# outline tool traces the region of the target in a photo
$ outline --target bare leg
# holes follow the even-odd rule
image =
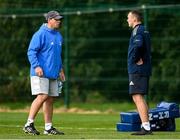
[[[52,123],[53,109],[53,105],[54,97],[50,97],[50,95],[45,102],[43,104],[43,110],[44,114],[45,126],[44,134],[60,135],[64,135],[64,132],[58,130],[53,127]]]
[[[50,95],[43,104],[44,119],[45,123],[52,123],[53,109],[53,105],[54,97],[50,97]]]
[[[29,117],[27,117],[34,120],[43,103],[48,97],[49,96],[44,94],[41,94],[37,95],[37,96],[32,103],[31,106],[29,113]]]
[[[151,130],[150,125],[148,114],[148,106],[145,100],[143,95],[139,94],[135,94],[133,95],[132,96],[133,100],[136,106],[139,113],[142,124],[141,129],[142,130],[134,133],[131,134],[134,135],[149,135],[153,134]]]
[[[148,107],[146,101],[144,99],[143,95],[139,94],[134,94],[132,97],[135,104],[139,113],[142,123],[145,122],[149,122],[148,113]]]

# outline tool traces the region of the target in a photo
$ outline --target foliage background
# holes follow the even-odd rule
[[[0,0],[0,49],[0,102],[15,101],[29,101],[32,99],[29,81],[29,63],[26,56],[28,45],[33,34],[41,25],[45,20],[42,14],[52,10],[57,10],[64,14],[65,17],[63,25],[60,31],[63,35],[65,40],[63,57],[68,77],[66,88],[68,88],[70,99],[74,102],[103,102],[129,101],[128,90],[127,63],[126,65],[128,43],[131,31],[127,26],[126,17],[127,13],[131,8],[140,7],[144,4],[148,6],[163,6],[176,5],[180,4],[179,0],[152,0],[148,2],[145,0],[109,0],[111,1],[100,0],[96,1],[92,0],[75,0],[77,1],[53,0],[50,1],[46,0]],[[162,100],[179,102],[180,80],[180,20],[180,8],[175,6],[170,8],[163,8],[147,9],[147,25],[152,37],[152,48],[153,72],[150,83],[149,96],[150,100],[158,102]],[[110,7],[117,8],[126,8],[124,10],[109,12]],[[78,16],[77,11],[83,12]],[[98,12],[98,10],[105,10],[105,12]],[[65,53],[68,47],[68,55]],[[94,11],[91,13],[86,13],[89,11]]]

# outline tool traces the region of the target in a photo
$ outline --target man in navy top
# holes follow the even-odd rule
[[[128,54],[128,64],[129,84],[129,94],[131,95],[136,106],[142,122],[141,131],[133,133],[131,134],[134,135],[143,135],[152,134],[152,133],[148,116],[148,106],[144,98],[144,95],[147,95],[148,92],[149,78],[151,74],[151,46],[149,32],[145,30],[144,26],[142,24],[142,18],[141,14],[137,11],[130,11],[127,16],[127,20],[129,27],[133,28],[129,43]]]

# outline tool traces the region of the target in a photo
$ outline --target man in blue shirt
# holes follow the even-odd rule
[[[129,84],[129,94],[131,95],[136,106],[141,119],[142,125],[141,131],[133,133],[131,134],[134,135],[145,135],[152,134],[152,133],[148,116],[148,106],[144,98],[144,97],[148,92],[149,78],[151,74],[151,50],[150,37],[148,31],[145,31],[144,27],[142,24],[142,19],[141,14],[137,11],[130,11],[127,16],[127,20],[129,27],[133,28],[129,43],[128,54],[128,64]]]
[[[59,96],[58,89],[58,83],[57,79],[59,78],[63,81],[65,81],[65,77],[64,72],[62,66],[62,61],[61,56],[63,39],[61,34],[56,30],[60,27],[61,23],[63,17],[56,11],[51,11],[47,13],[45,17],[46,17],[47,23],[44,23],[40,28],[33,36],[30,43],[27,54],[28,56],[29,61],[31,65],[30,73],[31,79],[31,87],[32,95],[36,95],[36,97],[32,103],[29,113],[28,119],[23,129],[26,133],[35,135],[39,135],[40,133],[35,129],[34,125],[34,121],[37,114],[42,106],[43,106],[44,119],[45,123],[45,127],[44,134],[59,135],[63,135],[64,133],[54,128],[52,124],[53,108],[53,101],[55,97]]]

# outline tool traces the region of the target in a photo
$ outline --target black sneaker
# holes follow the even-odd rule
[[[48,130],[44,130],[44,134],[49,135],[64,135],[64,132],[60,131],[59,132],[56,128],[52,127],[50,127],[52,128]]]
[[[28,126],[26,126],[23,128],[24,132],[30,134],[35,135],[39,135],[41,133],[37,131],[34,126],[34,123],[32,123]]]
[[[142,127],[140,131],[130,134],[133,135],[152,135],[153,134],[151,130],[147,131],[149,130],[146,130]]]

